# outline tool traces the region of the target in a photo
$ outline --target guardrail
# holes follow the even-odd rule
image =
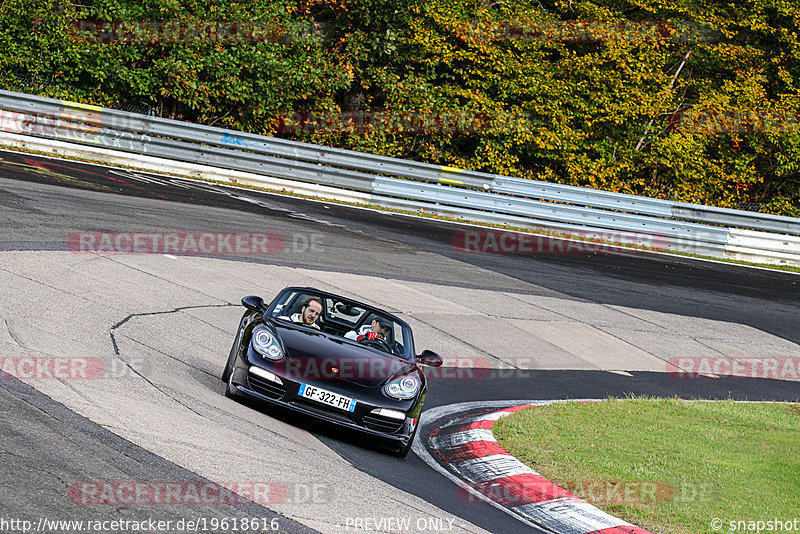
[[[567,233],[618,243],[648,245],[671,250],[766,263],[800,265],[800,219],[635,196],[566,185],[542,182],[417,162],[281,139],[0,90],[0,140],[20,136],[65,142],[213,168],[220,174],[233,171],[269,188],[277,178],[286,183],[300,183],[326,186],[326,191],[348,191],[360,193],[359,201],[385,207],[437,214],[458,219]],[[135,166],[147,167],[140,159]],[[151,170],[163,170],[161,164]]]

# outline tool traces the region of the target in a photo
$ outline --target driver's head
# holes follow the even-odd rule
[[[392,327],[391,322],[385,319],[381,318],[377,318],[372,321],[372,331],[379,333],[383,337],[387,337],[391,331]]]
[[[317,297],[310,297],[304,301],[301,310],[301,317],[303,324],[309,325],[314,324],[321,313],[323,308],[321,299]]]

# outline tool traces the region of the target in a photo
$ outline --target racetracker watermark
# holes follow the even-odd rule
[[[768,379],[792,381],[800,380],[800,357],[774,357],[752,358],[738,358],[722,356],[723,357],[679,357],[670,359],[667,363],[666,368],[669,377],[677,379],[711,379],[722,378],[745,379]]]
[[[87,140],[95,145],[101,139],[112,140],[117,149],[136,140],[145,144],[150,141],[148,135],[134,132],[141,131],[140,119],[135,115],[104,115],[102,107],[94,105],[75,102],[63,102],[45,115],[36,115],[0,110],[0,131],[15,133],[62,137],[74,140]],[[47,167],[47,163],[36,161],[37,165]]]
[[[150,517],[145,519],[92,519],[88,520],[60,519],[49,517],[39,517],[37,521],[15,518],[0,517],[0,532],[7,534],[18,532],[25,534],[32,532],[52,533],[61,532],[90,532],[113,533],[144,532],[151,534],[160,533],[177,534],[187,532],[273,532],[282,531],[280,521],[275,517],[244,517],[240,515],[231,517],[195,517],[170,520],[162,520]]]
[[[287,489],[285,485],[275,482],[241,481],[243,482],[173,481],[144,482],[140,481],[118,482],[76,482],[69,487],[69,497],[74,503],[86,505],[110,505],[115,506],[136,504],[141,505],[206,505],[254,503],[265,505],[283,503],[287,498]]]
[[[637,481],[603,481],[593,480],[561,482],[557,485],[541,476],[526,476],[524,483],[514,483],[512,478],[507,484],[499,484],[493,480],[472,485],[460,483],[456,491],[457,498],[466,503],[484,502],[488,499],[500,502],[507,506],[518,506],[561,498],[577,496],[595,504],[657,504],[669,502],[681,498],[681,494],[670,483],[651,481],[647,482]],[[693,493],[694,497],[698,495],[697,491]]]
[[[338,358],[326,357],[293,357],[274,362],[269,369],[288,379],[299,381],[320,380],[382,380],[394,374],[398,369],[394,362],[385,358],[343,357]],[[480,379],[488,377],[492,371],[489,360],[481,357],[460,357],[456,358],[448,358],[446,362],[447,366],[435,367],[423,367],[427,379],[461,380]]]
[[[100,108],[92,109],[85,109],[79,108],[80,104],[74,104],[74,107],[64,106],[51,117],[41,116],[34,116],[10,111],[0,110],[0,131],[21,134],[59,135],[65,127],[72,127],[71,132],[76,136],[96,134],[100,132],[98,127],[103,125],[103,118],[99,112]]]
[[[322,252],[323,234],[294,234],[286,237],[274,232],[257,233],[241,232],[236,233],[224,232],[78,232],[70,235],[67,240],[67,249],[74,253],[112,253],[196,255],[272,255],[286,250],[293,253]]]
[[[796,113],[783,111],[746,111],[742,110],[724,111],[711,111],[691,111],[673,113],[668,116],[668,128],[675,133],[689,133],[709,135],[722,134],[766,134],[797,133],[800,129],[800,120]]]
[[[618,232],[587,232],[572,235],[583,238],[612,242],[616,244],[534,235],[517,232],[496,230],[462,230],[455,233],[451,242],[453,249],[459,252],[470,253],[505,254],[551,254],[574,253],[635,252],[635,249],[623,247],[638,246],[659,249],[668,249],[669,238],[655,235],[622,233]]]
[[[599,20],[577,21],[543,20],[475,20],[458,23],[455,28],[456,35],[463,40],[470,42],[533,42],[587,44],[615,41],[660,43],[666,41],[693,42],[715,42],[720,40],[722,34],[709,25],[690,21],[645,20],[641,21],[625,20]]]
[[[412,111],[380,112],[353,111],[349,112],[333,112],[303,111],[273,118],[277,134],[353,134],[370,133],[432,135],[466,135],[488,131],[498,126],[501,121],[492,121],[487,114],[463,111],[441,112]],[[502,123],[507,123],[511,119],[503,119]]]
[[[93,357],[70,357],[41,356],[37,357],[0,357],[0,379],[10,379],[15,378],[23,380],[34,379],[76,380],[98,379],[104,374],[104,366],[101,359]]]
[[[262,43],[311,42],[323,40],[322,26],[312,23],[297,22],[293,26],[276,21],[227,21],[102,21],[80,20],[73,23],[71,30],[71,39],[81,43],[118,44],[154,44],[164,45],[184,43],[223,45],[248,45]]]
[[[151,359],[142,356],[128,355],[124,359],[114,354],[103,357],[80,357],[76,356],[64,357],[52,356],[0,357],[0,379],[41,380],[98,380],[129,379],[146,374],[151,370],[153,363]]]

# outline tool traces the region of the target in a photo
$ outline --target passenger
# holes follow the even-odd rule
[[[352,330],[346,333],[344,337],[354,340],[359,341],[363,339],[373,339],[382,338],[387,339],[393,328],[392,322],[384,318],[376,318],[370,324],[366,324],[360,327],[358,331]]]

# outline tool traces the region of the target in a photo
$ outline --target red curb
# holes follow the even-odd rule
[[[500,446],[496,441],[477,441],[463,444],[448,450],[442,455],[447,463],[452,463],[465,460],[500,454],[510,455],[507,451]]]
[[[491,430],[495,423],[495,421],[489,420],[480,420],[468,424],[460,428],[461,431],[466,430],[484,429]]]
[[[541,475],[527,474],[523,474],[494,479],[493,481],[476,486],[493,496],[499,501],[509,506],[522,506],[560,498],[579,498],[566,490],[553,483]],[[498,495],[501,490],[502,494]]]
[[[465,424],[456,422],[447,426],[438,428],[430,435],[434,450],[446,464],[450,464],[489,457],[499,461],[497,457],[507,456],[511,462],[519,463],[521,470],[527,469],[532,472],[501,476],[477,482],[459,469],[454,469],[466,482],[458,487],[459,499],[472,503],[476,498],[465,489],[470,486],[485,497],[530,520],[536,521],[535,513],[521,508],[546,504],[557,499],[564,499],[563,503],[559,504],[562,519],[572,515],[567,531],[572,534],[652,534],[645,530],[632,525],[618,525],[597,529],[603,522],[607,525],[613,521],[624,522],[600,510],[549,480],[526,467],[517,460],[495,440],[479,439],[475,441],[437,448],[434,438],[443,438],[461,432],[473,430],[491,430],[496,422],[495,418],[480,419],[500,412],[510,414],[535,405],[525,404],[468,417],[471,421]],[[511,469],[505,463],[499,464],[487,460],[486,465],[479,461],[468,465],[477,473],[493,471],[485,466],[495,463],[496,473]],[[596,525],[593,530],[585,530],[590,525]],[[587,514],[586,509],[597,511]],[[543,525],[546,520],[539,515]],[[577,401],[584,403],[593,401]]]

